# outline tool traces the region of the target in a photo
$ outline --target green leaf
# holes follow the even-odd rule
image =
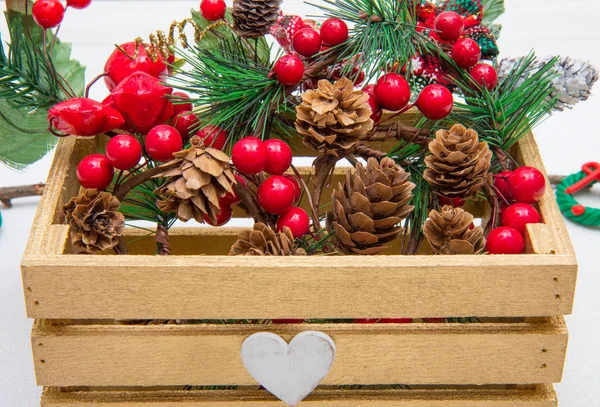
[[[481,4],[483,8],[483,16],[482,23],[488,25],[492,23],[505,12],[504,0],[482,0]]]

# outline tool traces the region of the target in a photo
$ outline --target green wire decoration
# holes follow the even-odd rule
[[[589,163],[583,166],[583,170],[579,172],[566,177],[557,187],[557,201],[560,209],[564,216],[574,222],[589,227],[600,227],[600,209],[590,207],[586,207],[578,203],[572,194],[584,186],[593,185],[600,181],[600,164],[596,163]],[[572,187],[579,184],[577,189]]]

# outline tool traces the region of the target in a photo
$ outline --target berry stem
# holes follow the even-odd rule
[[[170,168],[170,167],[166,165],[161,166],[148,169],[143,172],[132,177],[122,184],[116,187],[112,194],[120,201],[123,201],[124,197],[132,190],[139,185],[140,185]],[[175,166],[177,164],[172,164],[171,167]]]
[[[97,81],[106,76],[108,76],[108,73],[104,72],[103,73],[97,76],[88,83],[85,90],[85,97],[88,99],[91,88]]]

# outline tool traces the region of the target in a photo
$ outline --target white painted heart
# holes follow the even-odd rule
[[[295,406],[312,392],[329,372],[334,362],[336,350],[335,344],[331,337],[321,332],[305,331],[295,336],[288,345],[281,337],[273,333],[263,332],[251,335],[242,343],[241,354],[243,364],[253,378],[275,396],[290,406]]]

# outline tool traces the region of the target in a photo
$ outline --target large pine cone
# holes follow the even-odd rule
[[[71,226],[71,238],[73,246],[83,249],[89,253],[100,252],[117,246],[123,235],[125,228],[125,219],[123,214],[119,212],[120,201],[110,193],[87,188],[81,195],[72,198],[63,208],[66,222]]]
[[[302,102],[297,108],[296,130],[304,137],[304,143],[319,152],[336,156],[343,155],[351,150],[358,143],[360,139],[373,129],[373,122],[371,118],[372,112],[368,102],[368,94],[359,90],[354,90],[353,82],[346,78],[342,78],[333,84],[326,80],[319,80],[317,90],[310,90],[302,94]]]
[[[436,139],[429,143],[429,150],[432,154],[425,158],[426,169],[423,176],[433,187],[436,192],[450,198],[457,197],[467,197],[475,195],[486,180],[487,173],[489,169],[492,155],[486,142],[479,142],[477,132],[472,129],[466,129],[462,124],[456,124],[449,130],[439,130],[436,134]]]
[[[232,13],[234,23],[234,27],[238,34],[243,37],[252,38],[257,38],[266,35],[269,31],[270,27],[275,24],[279,15],[279,7],[282,0],[234,0],[233,4]]]
[[[204,223],[203,216],[207,215],[216,222],[216,217],[220,210],[220,198],[227,194],[233,192],[233,186],[236,182],[233,173],[230,168],[228,156],[219,150],[204,146],[199,137],[195,136],[191,139],[192,147],[174,154],[175,159],[163,165],[166,170],[155,177],[168,177],[167,182],[154,193],[159,197],[158,204],[159,209],[164,212],[175,212],[180,220],[186,222],[193,218],[200,223]]]
[[[435,255],[436,254],[463,255],[478,254],[483,252],[485,245],[484,230],[480,227],[471,228],[474,216],[460,208],[455,208],[446,204],[440,212],[432,210],[429,215],[429,219],[424,223],[423,231]]]
[[[294,247],[294,238],[292,232],[288,227],[284,227],[282,232],[276,232],[265,224],[261,223],[255,223],[253,230],[244,230],[238,237],[238,241],[230,248],[229,256],[276,256],[307,255],[303,249]]]
[[[332,195],[333,211],[328,217],[328,229],[335,231],[335,238],[338,248],[344,253],[373,255],[385,250],[388,243],[398,238],[404,228],[397,225],[412,212],[413,206],[407,204],[412,198],[411,190],[416,186],[409,181],[410,175],[401,168],[395,165],[393,160],[385,157],[379,164],[375,158],[369,158],[366,169],[359,163],[356,168],[356,172],[347,171],[345,185],[340,183]]]

